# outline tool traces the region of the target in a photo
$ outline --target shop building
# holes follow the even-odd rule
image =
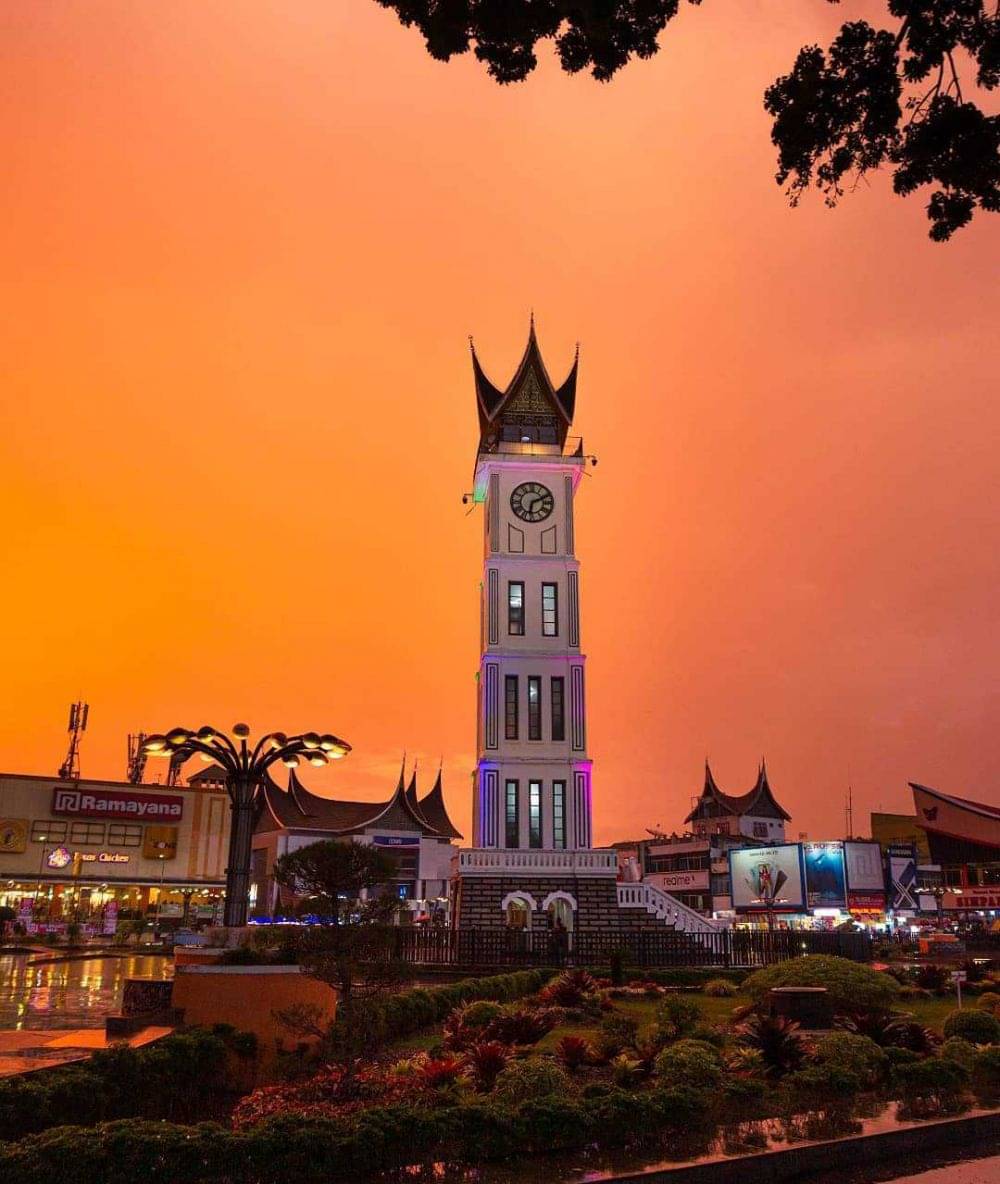
[[[685,821],[695,835],[720,835],[741,836],[762,842],[780,843],[785,841],[785,824],[792,818],[778,803],[769,784],[765,763],[762,759],[754,786],[745,793],[736,795],[727,794],[718,787],[706,760],[703,787]]]
[[[229,831],[229,803],[223,785],[193,778],[188,786],[145,784],[88,779],[69,780],[24,774],[0,774],[0,905],[10,907],[29,931],[76,922],[92,931],[114,932],[118,920],[154,918],[189,922],[214,919],[221,907]]]
[[[430,791],[420,796],[415,769],[407,786],[402,769],[394,791],[387,800],[376,802],[331,799],[309,792],[292,769],[285,790],[270,778],[264,784],[263,808],[254,830],[251,871],[251,917],[257,920],[293,914],[295,902],[274,880],[274,865],[281,856],[322,840],[352,841],[374,845],[391,857],[397,870],[389,888],[405,905],[400,918],[403,922],[444,922],[447,918],[449,882],[455,850],[453,840],[461,839],[446,810],[440,770]]]
[[[940,888],[934,901],[935,909],[956,919],[990,921],[1000,915],[1000,806],[944,793],[939,790],[917,783],[910,783],[914,801],[916,826],[923,832],[931,859],[931,867],[939,873]]]

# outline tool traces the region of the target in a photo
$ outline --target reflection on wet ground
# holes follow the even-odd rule
[[[70,961],[38,962],[46,955],[0,954],[0,1029],[35,1030],[102,1027],[106,1015],[119,1008],[126,978],[135,977],[169,978],[173,972],[172,959],[159,955],[131,954],[119,957],[105,956]]]

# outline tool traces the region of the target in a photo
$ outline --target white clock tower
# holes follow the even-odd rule
[[[481,589],[481,660],[478,678],[478,757],[474,803],[474,845],[480,849],[567,852],[591,849],[591,763],[587,754],[584,655],[581,651],[579,563],[574,552],[574,498],[587,461],[581,439],[569,437],[576,396],[577,360],[562,385],[555,389],[544,366],[532,324],[527,347],[511,381],[502,392],[487,379],[472,348],[480,431],[473,498],[484,505],[484,565]]]

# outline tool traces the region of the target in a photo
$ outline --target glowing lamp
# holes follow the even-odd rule
[[[300,764],[299,757],[294,754],[288,754],[282,758],[282,763],[289,768],[295,768]]]

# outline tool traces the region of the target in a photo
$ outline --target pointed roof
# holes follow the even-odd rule
[[[578,346],[568,375],[558,389],[552,383],[540,351],[532,314],[527,344],[513,377],[502,391],[488,379],[479,361],[471,335],[470,344],[482,443],[495,439],[500,425],[504,420],[518,421],[522,417],[527,417],[526,421],[550,420],[560,444],[564,442],[575,411],[579,350]]]
[[[789,822],[792,818],[776,800],[768,781],[765,762],[761,762],[755,784],[749,791],[740,795],[725,794],[717,785],[706,759],[704,787],[698,800],[684,822],[690,822],[698,818],[717,816],[721,814],[734,815],[760,815],[777,817]]]
[[[420,812],[432,827],[440,834],[447,837],[461,840],[463,836],[459,833],[452,823],[445,807],[442,785],[442,773],[440,767],[435,782],[431,790],[419,803]]]
[[[281,829],[321,831],[339,835],[356,834],[375,824],[391,829],[414,830],[433,838],[461,838],[448,819],[440,787],[440,774],[434,788],[421,803],[417,801],[415,773],[407,788],[402,770],[393,794],[386,802],[363,802],[327,798],[314,794],[303,785],[294,770],[290,770],[287,789],[282,789],[268,774],[262,785],[261,811],[256,823],[257,832],[268,832]],[[425,812],[423,803],[429,803],[430,816]]]

